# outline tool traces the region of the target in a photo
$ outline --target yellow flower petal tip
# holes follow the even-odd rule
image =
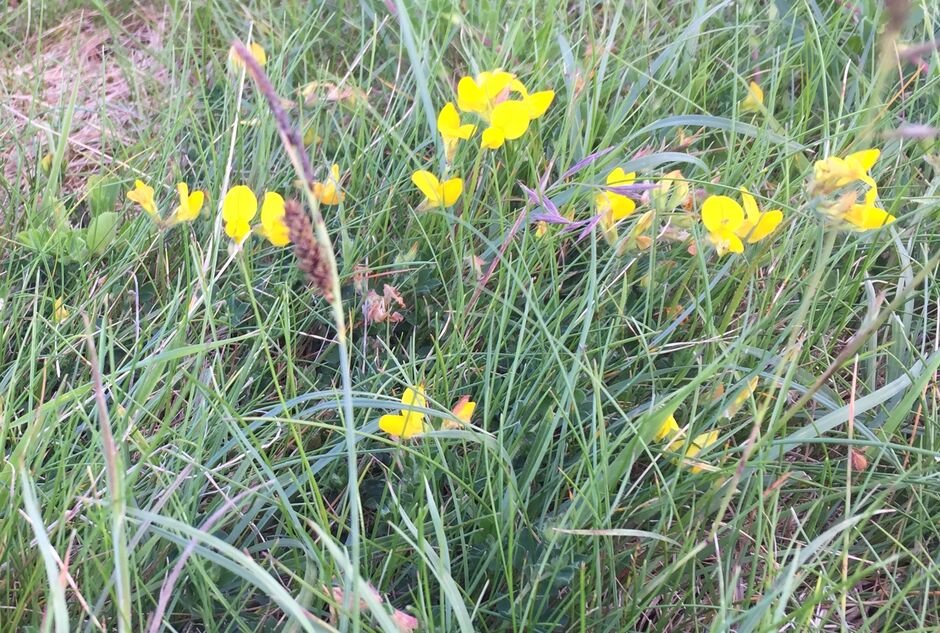
[[[463,187],[463,182],[461,178],[452,178],[442,183],[434,174],[425,170],[417,170],[412,175],[412,183],[424,194],[427,205],[434,207],[449,207],[454,205],[460,197]]]

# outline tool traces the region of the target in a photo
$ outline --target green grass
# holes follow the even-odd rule
[[[92,77],[50,104],[39,97],[39,81],[6,72],[56,46],[71,55],[86,39],[74,35],[79,3],[23,3],[0,16],[0,149],[16,166],[0,182],[0,261],[0,631],[147,630],[164,592],[165,610],[154,626],[165,631],[394,631],[392,608],[410,612],[428,631],[940,631],[940,422],[936,374],[940,361],[936,255],[940,246],[940,145],[896,133],[906,123],[940,128],[940,53],[927,50],[923,69],[888,50],[879,73],[887,17],[871,2],[673,3],[500,2],[216,2],[159,6],[148,19],[164,23],[161,47],[134,47],[135,3],[99,3],[87,22],[112,39],[104,65],[117,65],[128,90],[119,103],[86,98]],[[291,253],[256,236],[233,255],[217,214],[226,183],[296,195],[295,177],[264,101],[249,79],[226,71],[227,45],[250,34],[268,50],[267,71],[296,123],[320,139],[308,149],[319,178],[336,161],[346,173],[344,205],[322,208],[337,256],[349,333],[353,420],[342,415],[342,366],[329,304],[309,291]],[[647,252],[618,255],[597,230],[581,240],[554,227],[543,237],[517,219],[532,210],[520,185],[535,187],[546,173],[550,199],[583,220],[608,170],[633,165],[648,180],[680,167],[696,189],[733,195],[742,184],[786,216],[774,235],[738,256],[715,257],[699,224],[683,242],[660,237]],[[517,74],[530,89],[555,89],[556,103],[521,139],[481,155],[476,140],[461,144],[451,170],[467,182],[461,201],[449,211],[419,210],[413,170],[442,171],[443,152],[433,121],[463,75],[500,66]],[[814,160],[871,146],[883,149],[874,171],[883,205],[899,219],[889,228],[862,234],[828,229],[805,190]],[[105,253],[69,261],[64,250],[27,248],[21,231],[86,226],[95,204],[84,182],[94,174],[118,181],[118,235]],[[376,427],[409,384],[426,383],[435,426],[465,393],[479,403],[472,425],[400,444]],[[202,217],[159,237],[150,220],[123,196],[143,174],[166,214],[172,207],[178,180],[208,192]],[[690,435],[718,430],[703,473],[676,466],[676,448],[651,438],[669,410]],[[407,303],[402,323],[362,324],[365,291],[395,285]],[[935,40],[940,14],[934,2],[912,3],[899,43]],[[300,105],[302,87],[314,81],[348,85],[367,97]],[[82,129],[88,107],[101,113],[99,153],[88,155],[64,139]],[[768,115],[741,113],[737,106],[755,76],[765,91]],[[334,601],[327,587],[346,587],[367,598],[369,582],[384,599]],[[755,375],[759,386],[735,416],[722,413]],[[355,484],[348,477],[346,426],[356,429]],[[565,181],[560,175],[593,151],[612,150]],[[52,316],[57,296],[69,312],[60,324]],[[37,165],[45,151],[53,155],[49,174]],[[852,470],[850,449],[868,462]],[[685,214],[658,216],[659,228]]]

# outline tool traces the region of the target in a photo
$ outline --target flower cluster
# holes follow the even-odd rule
[[[515,140],[524,135],[532,122],[545,114],[554,99],[555,93],[551,90],[541,91],[530,94],[525,86],[514,74],[501,70],[480,72],[475,78],[467,76],[460,79],[457,88],[457,106],[462,112],[475,114],[487,124],[481,135],[481,149],[498,149],[508,140]],[[452,103],[448,103],[442,111],[445,123],[457,123],[456,129],[451,125],[442,130],[440,116],[438,122],[439,130],[448,143],[448,136],[452,139],[469,139],[477,126],[461,126]],[[461,134],[454,135],[456,130]]]
[[[459,142],[469,140],[478,129],[476,124],[462,122],[461,113],[472,113],[487,124],[481,135],[481,149],[498,149],[508,140],[515,140],[524,135],[532,122],[545,114],[554,99],[554,91],[548,90],[530,94],[525,86],[514,74],[501,70],[483,72],[475,77],[466,76],[459,80],[457,90],[457,106],[452,102],[445,103],[438,115],[437,128],[442,138],[448,165],[454,160]],[[421,206],[443,208],[454,206],[463,191],[463,180],[455,176],[443,181],[429,171],[419,170],[412,174],[412,182],[426,196]]]
[[[203,191],[196,191],[190,192],[188,185],[183,182],[177,183],[177,191],[179,199],[179,203],[168,217],[163,218],[156,203],[154,188],[137,179],[135,183],[135,187],[126,194],[127,199],[138,204],[161,228],[169,228],[177,224],[191,222],[198,218],[206,197]]]
[[[404,439],[410,439],[428,432],[430,428],[425,421],[425,413],[417,409],[427,409],[427,402],[424,383],[415,386],[406,388],[401,398],[402,409],[396,414],[385,414],[379,418],[379,428],[387,434]],[[441,428],[450,429],[458,428],[463,424],[468,424],[471,420],[477,404],[471,400],[469,396],[462,396],[452,410],[452,414],[462,424],[458,424],[452,420],[445,420]]]
[[[877,185],[870,172],[880,155],[879,149],[867,149],[849,154],[843,158],[834,156],[815,162],[813,177],[808,188],[811,194],[824,197],[819,207],[825,216],[835,222],[860,232],[879,228],[893,222],[896,218],[883,209],[877,206],[878,190]],[[866,188],[860,202],[859,197],[861,192],[853,186],[860,184]],[[830,197],[843,192],[834,200]],[[848,187],[848,191],[842,191]]]

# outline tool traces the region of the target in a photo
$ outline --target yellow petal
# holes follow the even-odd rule
[[[636,172],[625,173],[623,169],[618,167],[608,173],[606,180],[606,184],[610,186],[625,186],[634,183],[636,176]]]
[[[463,183],[462,178],[452,178],[443,183],[442,192],[443,206],[449,207],[456,203],[462,193]]]
[[[406,388],[401,399],[402,404],[421,408],[427,408],[427,402],[424,393],[424,384],[420,384],[415,388],[410,387]]]
[[[227,235],[239,244],[245,240],[251,231],[250,223],[239,219],[233,219],[233,220],[226,222],[224,229]]]
[[[413,416],[409,416],[393,414],[387,414],[380,417],[379,422],[379,428],[390,435],[406,439],[414,437],[423,433],[425,429],[423,419]]]
[[[475,410],[476,404],[469,396],[462,396],[452,410],[452,412],[461,422],[469,423]]]
[[[706,228],[712,233],[718,233],[724,231],[736,231],[744,220],[744,210],[736,201],[729,197],[721,195],[712,195],[705,200],[702,206],[702,220]]]
[[[252,55],[258,63],[259,65],[264,66],[266,63],[266,53],[264,49],[261,45],[256,42],[252,42],[250,45],[250,51]]]
[[[867,149],[849,154],[846,158],[846,162],[855,162],[866,172],[870,171],[880,156],[880,149]]]
[[[661,425],[654,437],[654,441],[660,441],[680,431],[680,429],[673,415],[669,415],[665,421]]]
[[[284,200],[281,195],[275,192],[267,192],[264,197],[261,209],[260,217],[265,236],[274,246],[281,247],[285,246],[290,243],[289,230],[284,221],[285,210],[284,209]]]
[[[753,224],[759,220],[760,216],[760,211],[758,205],[754,196],[748,192],[746,188],[741,187],[740,190],[747,221]]]
[[[781,222],[783,218],[783,213],[779,210],[775,209],[763,213],[754,227],[747,236],[747,242],[751,244],[759,242],[773,232]]]
[[[511,140],[519,138],[526,132],[530,122],[530,118],[528,109],[522,102],[516,101],[505,101],[496,105],[492,112],[491,122],[492,126],[501,130],[506,139]]]
[[[437,119],[437,126],[440,133],[446,136],[454,136],[453,131],[460,126],[460,116],[452,102],[448,102],[441,110]]]
[[[528,108],[530,117],[533,119],[543,116],[550,106],[553,101],[555,95],[554,91],[549,90],[534,93],[525,98],[524,100]]]
[[[242,185],[238,185],[229,189],[223,200],[222,213],[223,219],[227,222],[234,222],[247,224],[256,214],[258,205],[256,196],[249,187]]]
[[[436,176],[430,172],[425,170],[417,170],[412,175],[412,181],[425,196],[431,205],[438,206],[442,203],[441,184]]]
[[[140,180],[135,180],[135,188],[126,194],[127,199],[137,203],[150,215],[155,216],[157,212],[154,197],[154,189]]]
[[[612,218],[615,222],[622,220],[632,214],[636,208],[636,202],[632,199],[623,195],[607,192],[607,196],[610,202],[610,207]]]
[[[508,87],[511,92],[515,92],[519,94],[524,98],[528,97],[529,95],[527,90],[523,83],[519,80],[515,78],[509,82]]]
[[[468,112],[482,113],[486,111],[487,107],[487,100],[482,90],[471,77],[463,77],[459,82],[457,88],[458,99],[457,104],[461,111]]]
[[[478,78],[478,82],[482,89],[487,99],[491,101],[499,97],[514,79],[514,75],[505,71],[498,70],[494,71],[481,73]]]
[[[481,149],[497,149],[503,145],[505,141],[505,135],[501,129],[493,127],[489,127],[483,131],[481,138]]]

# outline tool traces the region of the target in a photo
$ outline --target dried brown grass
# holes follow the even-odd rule
[[[89,175],[116,162],[121,149],[151,133],[152,114],[158,107],[159,92],[153,87],[166,83],[168,72],[157,56],[163,48],[166,29],[166,16],[140,8],[115,22],[107,21],[93,10],[68,13],[57,26],[28,38],[19,50],[12,50],[0,59],[0,145],[9,149],[3,153],[3,174],[9,186],[23,188],[37,171],[36,164],[57,143],[62,132],[67,132],[68,141],[62,183],[64,193],[79,192]],[[60,130],[63,118],[75,93],[75,105],[70,130]]]

